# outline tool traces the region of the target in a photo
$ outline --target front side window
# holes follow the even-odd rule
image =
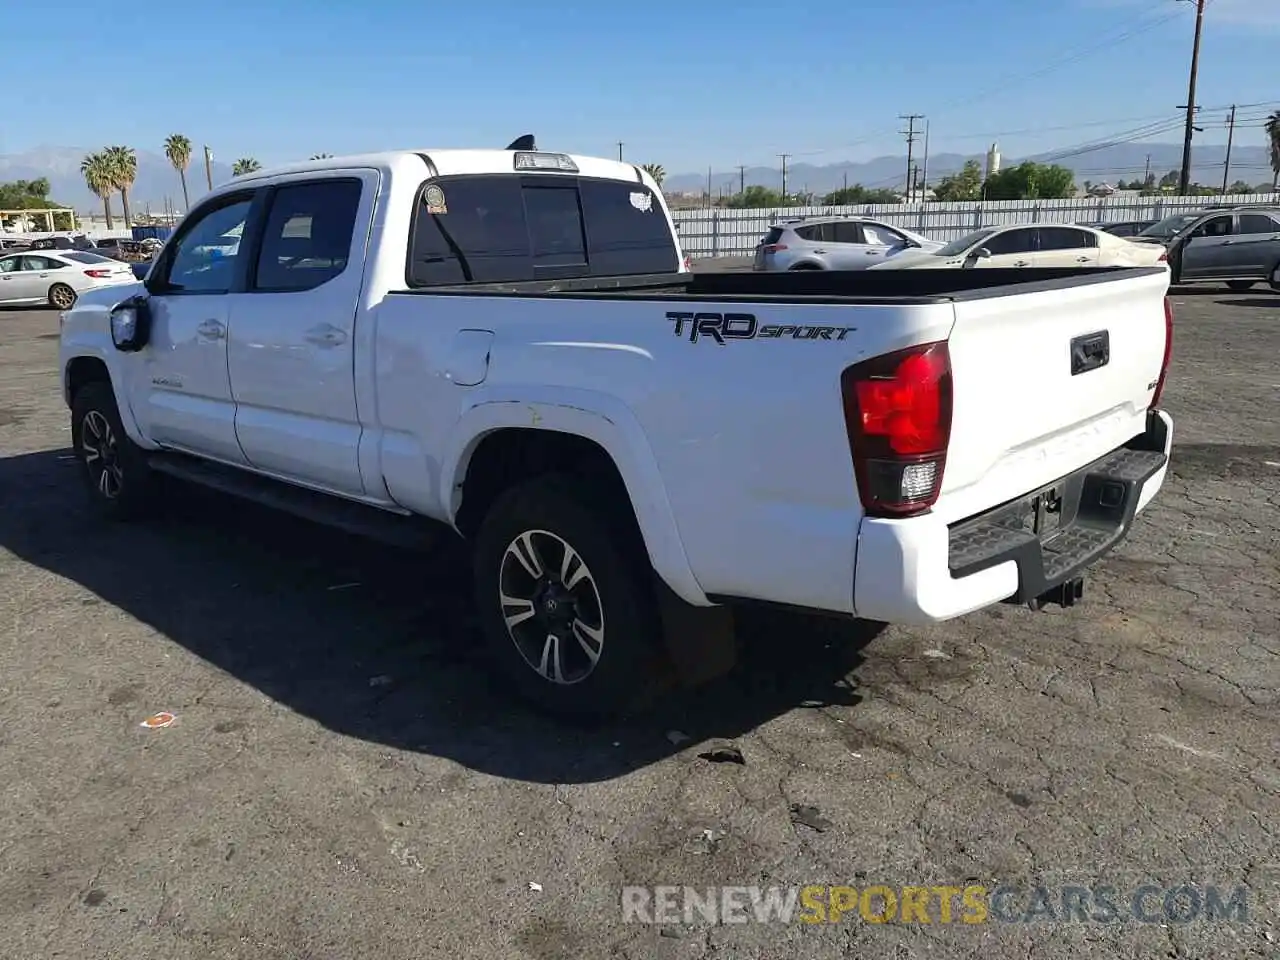
[[[1034,249],[1034,232],[1029,229],[1015,229],[996,234],[982,244],[990,251],[993,256],[1029,253]]]
[[[985,229],[970,233],[947,244],[936,251],[935,255],[941,257],[954,257],[966,252],[971,248],[978,249],[994,233],[994,229]]]
[[[1197,237],[1216,238],[1230,235],[1232,231],[1232,222],[1233,218],[1229,215],[1212,217],[1195,229],[1192,236]]]
[[[17,272],[20,268],[21,262],[21,258],[14,256],[0,259],[0,273],[10,273]]]
[[[264,227],[252,289],[267,292],[303,291],[316,288],[341,274],[348,266],[362,189],[361,181],[352,179],[332,179],[284,186],[274,191]]]
[[[216,208],[203,215],[178,241],[173,251],[165,292],[186,293],[226,293],[233,282],[242,233],[251,207],[251,199],[246,197]]]

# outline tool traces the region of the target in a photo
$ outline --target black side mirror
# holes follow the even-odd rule
[[[112,340],[117,350],[124,352],[138,352],[148,344],[151,324],[151,316],[148,299],[144,296],[134,296],[115,306],[110,313],[110,321]]]
[[[970,253],[967,259],[971,260],[986,259],[990,258],[992,254],[988,248],[982,247]]]

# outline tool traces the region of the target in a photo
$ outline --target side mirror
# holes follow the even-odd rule
[[[968,259],[974,260],[991,258],[993,253],[987,248],[983,247],[976,250],[970,254]]]
[[[917,241],[911,238],[904,238],[903,243],[903,247],[907,249],[916,248],[920,248],[921,244]]]
[[[113,308],[110,314],[110,322],[113,345],[121,352],[137,352],[144,348],[149,340],[151,317],[147,297],[137,296],[124,301]]]

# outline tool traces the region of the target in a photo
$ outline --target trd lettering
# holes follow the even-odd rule
[[[765,339],[777,339],[842,341],[857,328],[807,325],[759,325],[755,315],[746,313],[679,312],[668,311],[665,318],[673,324],[674,336],[687,337],[690,343],[696,343],[701,339],[711,339],[723,347],[730,340]]]

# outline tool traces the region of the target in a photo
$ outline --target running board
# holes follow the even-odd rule
[[[155,472],[239,498],[313,522],[397,547],[423,551],[438,542],[442,532],[453,533],[446,525],[416,515],[395,513],[328,494],[310,490],[233,467],[225,466],[180,453],[164,451],[150,454],[147,462]]]

